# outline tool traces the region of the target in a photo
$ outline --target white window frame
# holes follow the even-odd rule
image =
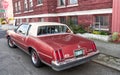
[[[58,0],[58,4],[59,8],[60,6],[65,6],[66,4],[66,0],[62,0],[63,1],[63,5],[62,5],[61,0],[59,0]]]
[[[29,0],[29,7],[32,8],[33,6],[33,0]]]
[[[69,0],[69,5],[73,5],[78,4],[78,0]]]
[[[99,15],[94,18],[97,19],[98,17],[98,21],[94,21],[100,24],[100,26],[108,26],[109,24],[109,16],[105,15],[106,16],[102,15]]]
[[[27,0],[24,0],[24,10],[27,11],[28,9],[28,5]]]
[[[60,22],[61,23],[66,24],[66,17],[61,17],[59,18]]]
[[[15,1],[15,13],[18,13],[17,1],[16,3]]]
[[[18,2],[18,12],[22,11],[21,10],[21,4],[19,0]]]

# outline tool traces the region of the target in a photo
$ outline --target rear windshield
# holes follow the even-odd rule
[[[52,26],[39,26],[38,29],[37,35],[49,34],[62,33],[68,33],[66,32],[70,31],[67,26],[58,25],[54,25]]]

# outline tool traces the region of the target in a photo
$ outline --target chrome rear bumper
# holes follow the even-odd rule
[[[62,62],[52,61],[52,68],[57,71],[59,71],[73,67],[87,62],[96,57],[99,53],[99,51],[95,51],[97,52],[92,52],[85,56],[76,58],[68,59]]]

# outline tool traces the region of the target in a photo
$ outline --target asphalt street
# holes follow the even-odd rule
[[[77,66],[78,67],[73,67],[73,68],[62,71],[59,72],[55,71],[48,66],[44,65],[43,67],[39,68],[35,68],[32,64],[30,60],[30,56],[25,53],[21,50],[17,48],[9,48],[7,44],[7,40],[4,38],[4,34],[2,34],[0,38],[0,75],[120,75],[120,72],[111,68],[105,66],[92,62],[93,61]],[[0,32],[1,34],[1,30]]]
[[[0,38],[5,38],[5,34],[6,32],[5,31],[0,29]]]

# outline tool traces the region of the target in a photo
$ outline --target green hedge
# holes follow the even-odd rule
[[[104,35],[109,35],[109,32],[105,31],[93,30],[92,34],[93,32],[93,34]]]

